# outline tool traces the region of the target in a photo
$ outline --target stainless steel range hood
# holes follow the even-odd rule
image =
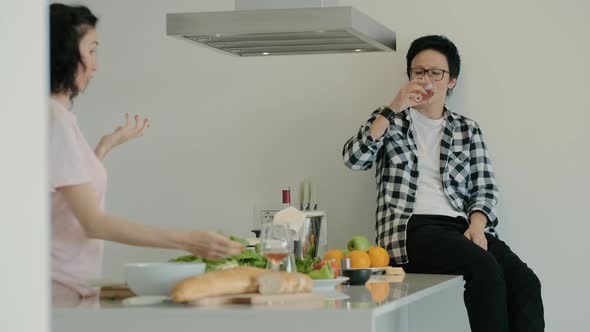
[[[396,37],[394,32],[352,7],[320,7],[318,8],[291,8],[244,10],[216,12],[176,13],[166,14],[167,35],[184,39],[238,56],[292,55],[297,54],[386,52],[396,51]]]

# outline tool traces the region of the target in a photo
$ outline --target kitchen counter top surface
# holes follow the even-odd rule
[[[401,281],[399,276],[374,275],[365,286],[353,286],[341,285],[332,290],[319,292],[325,296],[323,302],[306,304],[249,306],[241,305],[214,307],[194,307],[166,302],[157,304],[138,306],[128,306],[119,301],[100,301],[96,299],[87,299],[75,307],[61,307],[53,309],[52,322],[55,331],[104,331],[108,329],[122,330],[123,325],[126,330],[161,331],[171,324],[175,326],[174,331],[191,331],[195,324],[209,328],[218,327],[220,332],[234,328],[245,331],[244,326],[252,327],[252,331],[263,332],[268,326],[280,327],[281,332],[300,331],[300,325],[310,321],[317,321],[318,331],[327,322],[333,322],[324,327],[333,331],[336,324],[345,330],[354,330],[375,331],[376,319],[381,316],[386,316],[417,301],[451,288],[460,289],[464,283],[461,276],[424,274],[406,274]],[[390,327],[392,318],[388,318],[389,323],[379,323]]]
[[[324,302],[320,309],[342,309],[346,310],[359,309],[376,309],[377,313],[384,310],[392,309],[417,300],[443,289],[456,285],[462,285],[463,281],[460,276],[427,274],[406,274],[403,278],[398,276],[374,275],[365,286],[356,286],[340,285],[333,289],[327,290],[319,290],[313,291],[324,295]],[[145,305],[125,305],[120,301],[100,300],[96,297],[86,299],[81,303],[74,306],[62,306],[55,310],[88,309],[185,309],[194,310],[198,308],[167,302]],[[252,306],[234,305],[219,307],[214,309],[237,309],[252,308]],[[297,305],[300,309],[305,309],[306,305]],[[277,308],[286,307],[291,305],[278,305]],[[257,310],[268,306],[256,306]],[[318,305],[312,307],[318,310]]]

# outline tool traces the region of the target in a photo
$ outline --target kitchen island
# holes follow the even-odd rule
[[[193,307],[165,302],[158,304],[139,306],[127,306],[119,302],[88,299],[75,308],[54,308],[52,314],[52,331],[60,332],[139,331],[143,332],[226,331],[254,331],[258,332],[273,331],[287,332],[316,331],[413,331],[469,331],[462,295],[464,282],[461,276],[422,274],[408,274],[400,281],[400,277],[373,276],[365,286],[339,286],[335,289],[321,292],[325,299],[319,303],[280,305],[248,306],[239,305],[215,307]]]

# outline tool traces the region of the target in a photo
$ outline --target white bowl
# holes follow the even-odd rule
[[[133,263],[125,264],[125,278],[128,286],[137,296],[155,295],[168,296],[175,285],[184,279],[204,273],[206,269],[206,264],[202,263],[174,262],[158,262],[156,263]]]

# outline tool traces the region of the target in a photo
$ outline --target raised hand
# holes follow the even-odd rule
[[[97,157],[102,160],[111,149],[128,141],[139,137],[143,135],[145,130],[150,127],[150,123],[148,119],[141,120],[138,114],[134,116],[135,123],[133,126],[131,123],[130,117],[128,113],[124,114],[126,120],[125,125],[117,127],[112,133],[103,136],[95,150]]]
[[[430,79],[424,77],[422,78],[415,78],[401,88],[395,98],[390,104],[390,108],[396,112],[400,112],[410,107],[413,107],[419,105],[427,104],[436,91]]]

